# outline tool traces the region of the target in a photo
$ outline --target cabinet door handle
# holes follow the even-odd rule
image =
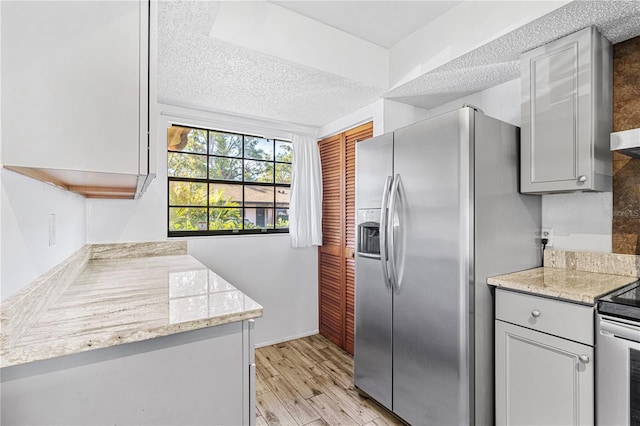
[[[578,178],[578,182],[583,182],[587,181],[587,176],[585,175],[580,175]]]
[[[579,355],[578,357],[579,361],[585,364],[589,363],[590,359],[587,355]]]
[[[532,310],[531,313],[532,316],[537,318],[538,317],[541,315],[540,311],[536,310]]]

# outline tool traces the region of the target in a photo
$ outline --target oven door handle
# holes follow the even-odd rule
[[[619,323],[615,323],[605,320],[600,320],[600,326],[601,334],[607,336],[613,336],[623,338],[635,342],[640,342],[640,328],[629,325]]]

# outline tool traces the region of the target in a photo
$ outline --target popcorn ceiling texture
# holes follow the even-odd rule
[[[448,102],[516,78],[520,74],[519,60],[495,64],[470,65],[465,67],[448,69],[441,67],[395,89],[384,94],[383,97],[396,101],[428,109],[441,105]]]
[[[158,3],[159,25],[159,32],[160,36],[167,36],[174,37],[184,32],[188,32],[208,36],[215,19],[220,3],[217,1],[188,1],[163,1]]]
[[[640,35],[640,1],[586,1],[578,0],[453,60],[446,64],[398,87],[390,89],[374,87],[208,37],[219,3],[208,1],[159,1],[158,91],[161,102],[207,110],[222,111],[304,125],[320,126],[342,117],[383,97],[424,108],[432,108],[481,90],[503,83],[520,76],[519,59],[521,53],[588,26],[595,25],[613,44]]]
[[[203,2],[159,2],[158,83],[159,101],[202,109],[235,113],[299,124],[318,126],[328,123],[379,99],[384,89],[370,86],[307,67],[299,65],[208,37],[214,6]]]
[[[575,1],[559,9],[449,62],[442,66],[409,82],[387,92],[383,97],[429,109],[444,103],[505,82],[520,76],[519,60],[521,53],[530,50],[588,26],[595,25],[602,34],[615,44],[640,34],[640,1]]]

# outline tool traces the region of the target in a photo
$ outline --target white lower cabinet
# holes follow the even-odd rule
[[[255,378],[253,322],[249,320],[211,327],[100,349],[0,369],[2,394],[0,424],[8,426],[63,425],[176,425],[255,425]]]
[[[496,377],[496,425],[594,425],[594,350],[591,339],[583,343],[576,342],[576,336],[589,335],[589,330],[593,331],[593,318],[582,325],[575,320],[594,308],[539,297],[497,290],[495,331],[496,347],[495,359]],[[550,317],[556,316],[564,306],[567,316],[562,320],[565,330],[559,335],[550,334],[558,328],[551,322],[544,322]],[[570,329],[567,325],[575,328],[575,332]],[[531,327],[519,325],[524,323]]]

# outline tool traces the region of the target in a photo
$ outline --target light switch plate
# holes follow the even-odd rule
[[[49,224],[48,228],[49,232],[49,246],[52,246],[56,244],[56,214],[52,213],[53,214],[49,214]]]
[[[546,245],[546,247],[552,247],[553,245],[553,236],[554,238],[553,228],[542,228],[541,231],[541,238],[545,238],[549,240],[548,241]]]

